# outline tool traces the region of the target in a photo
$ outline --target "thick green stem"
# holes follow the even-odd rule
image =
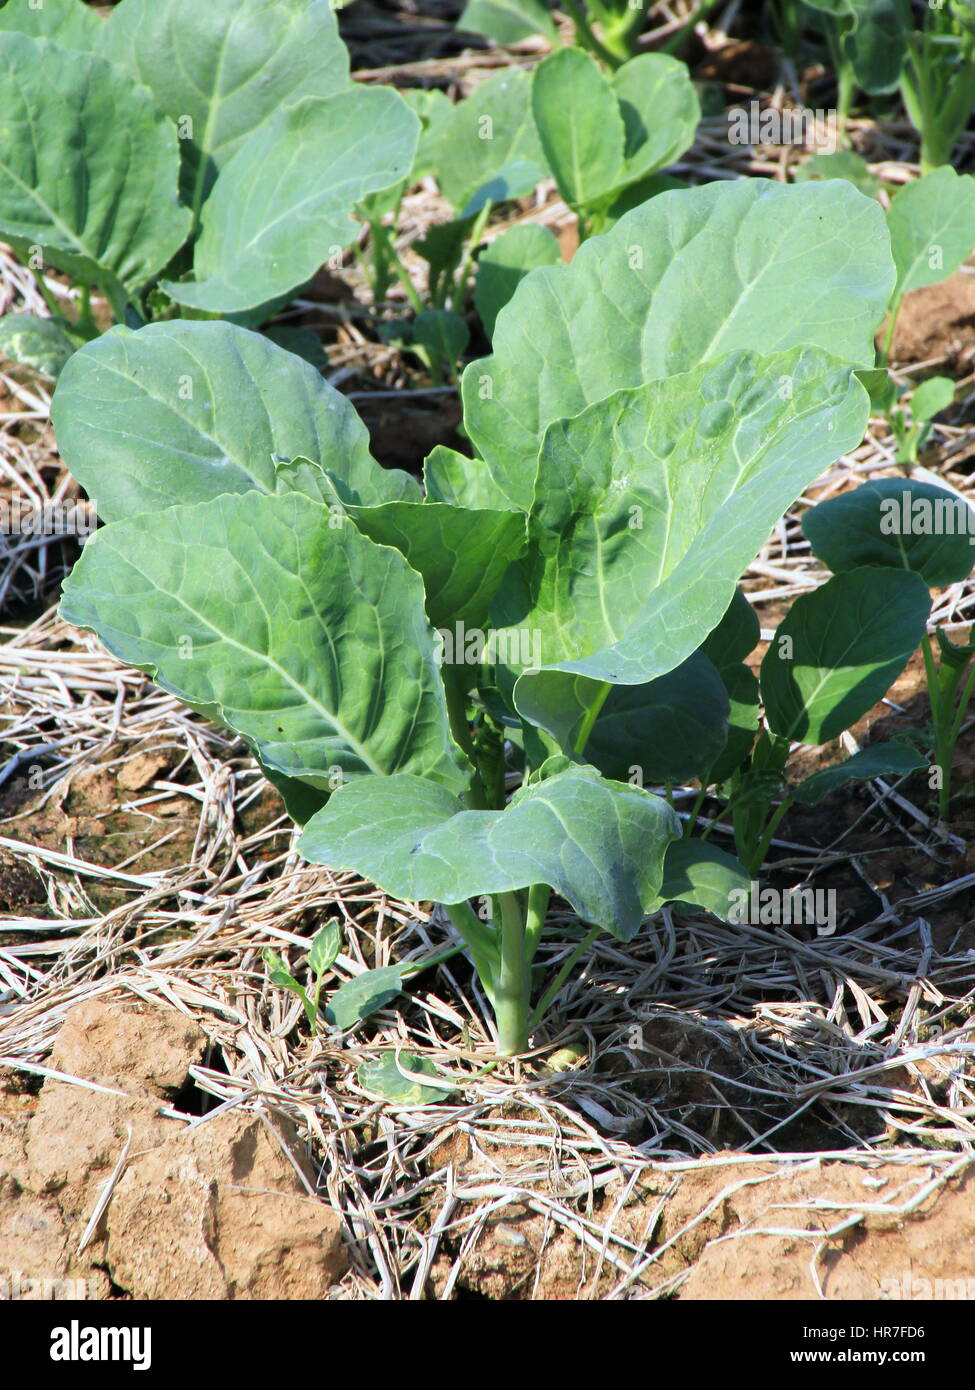
[[[707,778],[704,782],[691,808],[684,826],[683,835],[686,839],[692,836],[700,811],[707,796],[707,789],[711,779]]]
[[[477,751],[467,717],[465,692],[454,673],[445,669],[443,682],[449,722],[453,738],[469,759],[474,769],[467,799],[473,809],[491,809],[480,772]]]
[[[901,296],[891,308],[889,312],[887,327],[878,365],[882,367],[887,365],[892,347],[897,321],[903,299]]]
[[[530,969],[526,957],[525,925],[520,902],[515,892],[497,894],[501,921],[501,958],[495,986],[494,1008],[497,1025],[499,1055],[505,1057],[518,1056],[528,1050],[528,1013],[530,994]]]

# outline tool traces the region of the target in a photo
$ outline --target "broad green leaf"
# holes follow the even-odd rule
[[[960,175],[949,165],[945,165],[904,186],[892,200],[887,217],[897,277],[892,299],[895,304],[906,292],[947,279],[963,264],[975,246],[975,177]]]
[[[901,570],[864,567],[833,576],[824,586],[795,600],[762,661],[761,684],[769,728],[778,735],[812,746],[826,743],[853,725],[881,699],[902,671],[923,637],[930,608],[930,595],[919,575]]]
[[[396,551],[373,543],[348,524],[333,528],[327,508],[299,494],[271,497],[252,492],[135,517],[96,531],[65,585],[61,611],[67,621],[96,632],[115,656],[143,670],[194,708],[239,732],[272,768],[327,791],[334,783],[336,769],[347,777],[408,771],[459,794],[468,782],[465,760],[451,740],[432,632],[423,613],[423,583]]]
[[[468,346],[470,335],[466,322],[460,315],[446,310],[428,309],[417,315],[413,325],[413,338],[416,344],[425,349],[433,360],[446,364],[453,371]]]
[[[102,34],[101,52],[133,78],[150,88],[161,110],[180,126],[185,164],[184,191],[189,206],[197,213],[220,171],[249,138],[285,108],[307,97],[328,98],[348,88],[349,81],[348,52],[339,38],[333,6],[326,0],[183,0],[123,0],[111,14]]]
[[[625,216],[607,234],[584,243],[569,265],[546,267],[525,278],[496,328],[493,356],[468,365],[463,380],[465,428],[514,503],[527,511],[531,504],[533,465],[545,427],[620,389],[684,371],[739,348],[771,353],[799,345],[819,346],[845,362],[873,365],[873,334],[885,310],[894,280],[882,209],[843,181],[792,186],[756,179],[743,179],[663,194]]]
[[[539,33],[554,45],[558,39],[557,30],[550,11],[542,0],[469,0],[456,24],[458,30],[482,34],[500,44],[514,44]]]
[[[845,43],[846,52],[855,72],[859,84],[867,93],[878,94],[896,91],[904,64],[907,50],[907,36],[913,26],[909,0],[848,0],[855,19],[855,27]]]
[[[760,624],[754,608],[740,589],[736,588],[731,601],[719,624],[713,630],[702,645],[701,650],[720,672],[733,665],[744,661],[754,650],[760,641],[761,631]]]
[[[26,248],[37,245],[50,263],[83,283],[102,286],[119,312],[128,292],[143,286],[162,269],[188,237],[191,214],[178,203],[177,189],[179,157],[175,127],[157,110],[149,92],[133,85],[101,57],[62,49],[43,40],[10,31],[0,34],[0,233],[26,259]]]
[[[692,144],[701,113],[698,98],[685,63],[665,54],[654,53],[640,55],[623,64],[613,76],[612,87],[624,123],[625,139],[621,184],[627,185],[671,164]]]
[[[100,43],[104,22],[94,9],[80,0],[40,0],[8,0],[0,10],[0,31],[14,30],[38,38],[49,38],[61,48],[94,51]]]
[[[734,902],[733,893],[749,891],[750,879],[743,865],[733,856],[708,841],[686,837],[674,841],[667,849],[664,868],[664,876],[656,908],[672,901],[684,902],[703,909],[726,921]]]
[[[62,457],[97,505],[100,516],[107,522],[173,505],[256,489],[269,493],[303,485],[315,498],[324,496],[320,483],[275,468],[274,460],[307,456],[327,469],[344,501],[368,504],[420,495],[415,483],[405,473],[384,470],[370,457],[367,431],[347,398],[329,386],[312,366],[259,335],[226,323],[174,321],[151,325],[135,332],[119,326],[76,353],[62,373],[54,399],[52,416]]]
[[[532,88],[532,111],[545,157],[562,195],[570,207],[577,208],[592,204],[619,184],[623,167],[624,125],[619,105],[610,85],[591,56],[575,48],[562,48],[542,61],[534,72]]]
[[[510,502],[498,486],[492,475],[482,461],[469,458],[443,445],[436,445],[424,462],[424,480],[429,501],[448,503],[459,508],[498,510],[514,510]]]
[[[548,173],[531,110],[531,75],[509,67],[479,85],[464,100],[456,104],[449,118],[439,124],[435,149],[435,171],[443,195],[462,215],[476,212],[488,199],[495,202],[527,195]]]
[[[796,166],[793,173],[793,180],[798,183],[812,180],[845,179],[852,183],[862,194],[873,197],[882,189],[882,180],[870,171],[866,159],[850,150],[830,153],[816,154]]]
[[[406,176],[412,165],[419,128],[418,120],[391,88],[358,86],[326,100],[309,99],[279,111],[249,137],[221,170],[202,212],[202,231],[194,251],[194,281],[186,282],[163,281],[163,288],[178,302],[211,312],[228,313],[250,309],[309,280],[322,263],[352,242],[357,225],[350,214],[354,205],[369,192],[387,187]]]
[[[702,652],[695,652],[674,670],[644,685],[614,686],[606,700],[585,746],[585,757],[607,777],[630,782],[638,773],[640,786],[683,781],[707,774],[726,744],[728,732],[729,698],[717,670]]]
[[[69,334],[63,320],[44,318],[28,314],[11,314],[0,318],[0,356],[33,368],[44,375],[56,379],[71,355],[76,351],[78,344]]]
[[[975,563],[975,512],[961,495],[913,479],[893,478],[872,481],[811,508],[803,517],[802,527],[815,555],[837,574],[864,566],[885,566],[917,572],[931,589],[967,579]]]
[[[533,269],[558,263],[561,257],[558,240],[549,228],[536,224],[515,226],[492,241],[479,257],[474,295],[474,302],[488,338],[493,337],[497,316],[509,301],[521,280]]]
[[[331,969],[341,950],[343,942],[343,932],[340,924],[333,919],[318,931],[312,941],[308,955],[308,966],[315,978],[319,979]]]
[[[519,713],[558,737],[563,733],[567,691],[579,691],[578,676],[587,678],[591,703],[594,683],[641,684],[674,669],[698,647],[726,614],[737,580],[789,505],[837,456],[860,442],[867,417],[867,397],[851,371],[816,350],[792,350],[770,358],[736,351],[715,364],[617,394],[548,429],[539,455],[536,500],[529,518],[535,551],[509,575],[495,604],[494,621],[537,632],[543,669],[521,673],[514,696]]]
[[[478,626],[487,622],[490,603],[509,566],[523,554],[526,544],[525,515],[511,511],[478,510],[435,502],[392,502],[374,507],[350,507],[348,511],[358,529],[375,542],[396,548],[423,578],[426,595],[426,612],[434,627],[453,630],[456,623]]]
[[[410,1105],[425,1105],[447,1100],[453,1093],[453,1088],[444,1084],[431,1061],[403,1048],[400,1052],[388,1051],[381,1053],[375,1058],[362,1062],[357,1070],[357,1082],[365,1090],[397,1104]]]
[[[457,903],[478,895],[506,892],[545,882],[566,899],[583,920],[599,925],[625,941],[631,938],[660,889],[666,845],[680,835],[680,822],[665,802],[638,788],[604,780],[591,768],[577,767],[519,791],[503,811],[465,811],[454,796],[413,776],[367,779],[342,787],[304,829],[297,849],[309,861],[354,871],[403,899]]]
[[[331,996],[324,1012],[327,1020],[332,1026],[344,1032],[356,1027],[359,1023],[391,1002],[402,992],[404,976],[416,969],[415,963],[403,963],[390,966],[367,970],[340,986]]]
[[[725,686],[730,703],[727,741],[717,760],[705,773],[711,782],[720,783],[738,769],[751,750],[758,729],[760,700],[758,679],[743,660],[753,652],[760,639],[760,625],[754,609],[740,590],[736,588],[732,601],[720,623],[709,635],[700,649],[715,666]]]
[[[705,774],[710,784],[720,784],[739,769],[751,752],[759,726],[760,692],[758,679],[745,663],[736,663],[722,669],[720,673],[729,699],[728,734],[726,743],[718,758]]]
[[[888,742],[869,746],[837,765],[820,770],[802,781],[792,792],[794,800],[804,805],[814,806],[820,804],[826,797],[852,781],[865,781],[888,776],[901,777],[928,766],[928,760],[917,750],[904,743]]]
[[[925,422],[931,420],[942,411],[948,408],[953,402],[956,388],[955,383],[951,378],[935,376],[919,384],[913,391],[910,404],[913,417],[917,421]]]

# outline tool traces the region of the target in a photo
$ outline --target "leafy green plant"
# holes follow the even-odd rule
[[[972,573],[975,514],[964,497],[943,487],[914,478],[877,480],[823,503],[806,513],[802,525],[814,553],[842,580],[849,571],[903,581],[907,577],[925,589],[960,583]],[[954,645],[942,628],[935,629],[935,643],[925,629],[920,639],[933,724],[933,749],[939,818],[946,820],[950,812],[952,766],[955,747],[975,686],[975,642]]]
[[[705,839],[727,814],[732,820],[737,854],[752,877],[758,875],[779,824],[794,803],[814,804],[846,782],[912,770],[925,762],[913,750],[897,745],[877,747],[791,785],[787,777],[788,756],[798,747],[818,747],[839,737],[874,706],[903,670],[922,638],[931,604],[926,586],[918,576],[900,571],[855,568],[833,576],[825,585],[796,599],[771,640],[756,677],[745,662],[758,643],[759,627],[753,612],[740,594],[703,648],[726,686],[731,711],[729,739],[714,763],[700,775],[701,790],[694,812],[700,808],[709,790],[723,808],[704,828]],[[690,835],[696,817],[693,813],[686,828]],[[700,672],[687,673],[699,682]]]
[[[917,462],[919,453],[927,441],[935,417],[953,403],[956,383],[950,378],[936,376],[925,380],[913,389],[909,405],[899,404],[890,411],[891,426],[897,443],[896,462],[909,471]],[[907,388],[900,388],[898,394],[903,395]]]
[[[112,330],[69,360],[55,393],[54,420],[62,453],[109,523],[91,538],[65,588],[61,612],[198,710],[238,731],[304,828],[298,848],[308,860],[358,872],[396,896],[444,904],[494,1011],[499,1053],[523,1053],[555,993],[599,929],[627,941],[662,903],[678,899],[721,912],[747,875],[731,855],[686,836],[671,804],[624,773],[662,723],[669,743],[684,713],[674,705],[684,663],[711,664],[719,735],[726,740],[731,702],[704,647],[733,600],[737,579],[782,513],[832,460],[861,441],[869,401],[854,369],[867,366],[895,277],[881,208],[842,181],[793,187],[749,179],[660,195],[581,247],[571,264],[532,270],[497,317],[492,356],[469,365],[462,382],[466,430],[479,458],[436,449],[425,465],[425,494],[411,477],[378,467],[352,406],[305,363],[232,324],[178,322]],[[587,926],[555,978],[534,998],[532,968],[554,891]],[[695,747],[673,748],[693,768]]]
[[[138,324],[155,318],[233,315],[258,323],[347,246],[357,231],[350,210],[361,198],[400,180],[411,167],[420,123],[394,91],[353,85],[329,0],[213,0],[203,8],[194,0],[123,0],[104,22],[78,0],[48,0],[38,9],[23,0],[10,0],[0,13],[0,233],[32,270],[47,264],[66,274],[81,289],[79,317],[70,322],[49,297],[52,319],[5,326],[4,344],[54,368],[99,331],[90,306],[93,288],[105,295],[116,323]]]
[[[908,115],[921,137],[921,167],[923,173],[950,163],[954,148],[975,110],[975,4],[970,0],[941,0],[940,4],[926,5],[923,25],[908,35],[906,60],[901,75],[900,90]]]
[[[838,86],[837,103],[840,120],[844,123],[851,112],[857,88],[871,94],[882,94],[895,91],[901,78],[912,21],[910,0],[805,0],[809,7],[825,17],[822,21]]]
[[[464,316],[473,261],[494,207],[527,194],[549,173],[531,112],[531,74],[510,68],[486,79],[463,100],[454,104],[440,91],[409,91],[404,96],[420,119],[422,129],[412,170],[396,187],[366,200],[357,209],[370,228],[369,254],[359,252],[377,303],[384,299],[395,279],[402,284],[413,312],[413,320],[386,325],[386,337],[421,356],[438,384],[445,370],[454,375],[469,337]],[[417,289],[395,246],[396,228],[406,188],[431,175],[457,215],[434,226],[411,247],[429,265],[426,297]]]
[[[605,230],[626,211],[659,191],[658,171],[671,163],[691,145],[700,116],[700,105],[685,64],[664,54],[644,54],[623,64],[607,80],[592,58],[576,49],[564,49],[545,58],[533,74],[532,108],[543,151],[564,200],[579,215],[580,237]]]
[[[850,113],[857,88],[876,96],[899,90],[908,115],[921,137],[921,173],[950,164],[952,153],[975,108],[975,5],[972,0],[935,0],[924,6],[912,7],[908,0],[805,0],[809,8],[818,13],[838,83],[838,113],[844,122]],[[790,0],[784,0],[776,7],[780,14],[780,29],[795,46],[799,26]],[[922,17],[916,24],[913,10],[920,10]]]
[[[945,280],[962,265],[975,247],[975,177],[959,174],[947,165],[905,185],[891,200],[887,218],[897,275],[891,301],[881,360],[886,363],[893,343],[897,320],[905,295],[910,291]]]
[[[633,57],[652,0],[559,0],[558,8],[571,19],[576,44],[613,68]],[[458,22],[459,29],[482,34],[502,44],[514,43],[538,34],[554,45],[558,43],[559,37],[550,9],[543,0],[469,0]]]

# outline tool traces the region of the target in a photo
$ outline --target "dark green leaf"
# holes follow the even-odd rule
[[[910,571],[864,567],[833,576],[823,587],[797,598],[779,627],[762,663],[761,684],[769,728],[776,734],[813,746],[828,742],[853,725],[881,699],[905,667],[924,634],[930,607],[930,596],[922,578]]]
[[[416,969],[415,964],[405,963],[365,971],[340,986],[330,997],[325,1012],[326,1019],[334,1027],[344,1032],[352,1029],[371,1015],[391,1002],[402,992],[405,975]]]
[[[930,588],[966,580],[975,562],[975,512],[961,495],[912,479],[887,478],[869,482],[807,510],[801,524],[814,553],[836,574],[863,566],[883,566],[916,571]]]
[[[804,780],[793,789],[793,797],[799,804],[814,806],[851,781],[865,781],[880,777],[901,777],[928,766],[928,761],[921,753],[905,744],[890,741],[869,746],[837,765],[820,770]]]

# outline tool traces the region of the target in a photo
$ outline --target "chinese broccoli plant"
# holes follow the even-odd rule
[[[298,849],[309,861],[360,873],[394,895],[445,904],[493,1008],[500,1054],[522,1053],[565,972],[598,929],[627,941],[662,903],[680,899],[722,912],[746,875],[734,857],[684,834],[674,808],[628,772],[660,721],[685,734],[678,670],[711,665],[718,751],[729,736],[731,705],[706,645],[733,601],[737,580],[783,512],[836,457],[861,442],[869,401],[854,369],[867,365],[895,276],[881,207],[841,181],[790,187],[756,179],[661,194],[582,246],[572,263],[529,272],[497,317],[493,356],[469,365],[462,380],[466,430],[477,458],[438,448],[425,463],[424,484],[375,464],[354,408],[303,361],[236,325],[179,321],[111,331],[72,357],[55,392],[54,419],[61,451],[108,523],[90,539],[64,590],[62,613],[193,707],[241,734],[303,828]],[[531,968],[554,891],[590,929],[560,975],[534,1000]],[[471,903],[490,902],[486,921]]]
[[[564,49],[547,57],[536,69],[532,80],[532,108],[542,147],[563,199],[578,214],[581,236],[606,230],[622,213],[643,202],[660,189],[659,170],[672,163],[692,144],[700,115],[700,105],[685,64],[665,54],[644,54],[625,63],[607,80],[592,58],[576,49]]]
[[[859,575],[878,589],[895,584],[906,593],[911,583],[918,603],[927,590],[961,583],[969,577],[975,563],[975,512],[961,493],[914,476],[909,479],[884,479],[870,482],[815,507],[803,518],[803,529],[815,554],[836,574],[827,587]],[[975,642],[954,644],[943,627],[936,627],[933,641],[924,624],[918,635],[923,656],[932,720],[931,787],[936,790],[939,819],[946,820],[950,812],[952,767],[955,747],[975,686]],[[919,759],[914,766],[927,766],[927,760]]]
[[[420,122],[393,90],[354,85],[330,0],[123,0],[105,21],[79,0],[10,0],[0,11],[0,235],[33,270],[52,265],[81,288],[80,314],[71,320],[50,300],[53,318],[6,321],[0,335],[4,347],[52,370],[98,331],[89,302],[93,287],[106,297],[116,322],[136,325],[156,317],[243,315],[258,323],[356,235],[352,206],[410,172]]]
[[[558,8],[571,20],[575,43],[613,69],[633,56],[652,0],[559,0]],[[482,34],[502,44],[515,43],[540,34],[554,46],[560,39],[549,5],[543,0],[469,0],[458,21],[458,29]],[[698,14],[709,8],[706,4],[698,7]]]

